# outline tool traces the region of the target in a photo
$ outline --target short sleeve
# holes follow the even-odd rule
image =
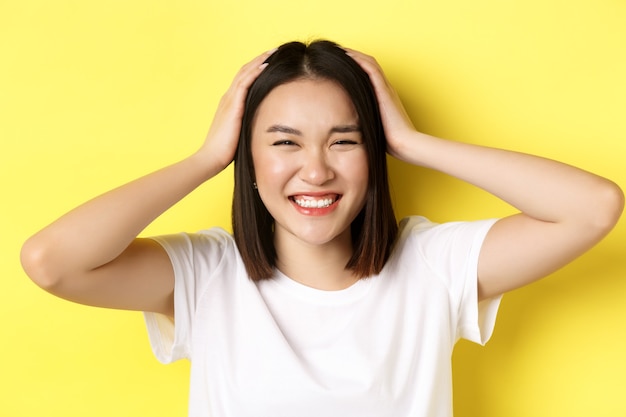
[[[463,338],[482,345],[486,343],[492,335],[501,298],[500,296],[478,302],[478,261],[483,242],[488,232],[497,219],[491,219],[469,222],[453,222],[435,225],[424,230],[420,240],[420,249],[432,267],[445,282],[449,292],[451,313],[454,319],[453,330],[455,340]]]
[[[163,363],[170,363],[180,359],[190,359],[191,353],[191,340],[196,307],[213,270],[215,271],[223,258],[229,235],[221,229],[213,229],[193,234],[181,233],[181,234],[151,237],[165,249],[171,261],[175,276],[174,293],[174,320],[161,314],[146,311],[144,315],[151,347],[156,358]]]

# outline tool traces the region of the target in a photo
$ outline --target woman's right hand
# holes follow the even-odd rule
[[[248,89],[267,65],[263,64],[276,49],[261,54],[246,64],[239,70],[229,88],[221,98],[212,123],[204,143],[198,152],[208,161],[217,164],[218,170],[222,170],[232,162],[237,148]]]
[[[60,297],[84,304],[113,308],[150,311],[173,315],[173,297],[174,275],[168,256],[159,244],[149,239],[136,238],[140,232],[157,217],[204,182],[218,173],[232,161],[237,146],[243,112],[248,88],[264,68],[263,63],[272,51],[261,55],[242,67],[220,103],[206,140],[200,151],[178,162],[114,189],[85,203],[66,214],[28,239],[23,246],[21,256],[23,267],[32,280],[46,290]]]

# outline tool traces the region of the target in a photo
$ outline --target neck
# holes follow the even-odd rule
[[[344,289],[355,283],[359,279],[350,271],[344,267],[352,255],[352,245],[349,230],[330,242],[319,245],[310,244],[297,239],[292,236],[275,237],[275,244],[277,256],[276,266],[283,274],[296,281],[310,287],[325,290],[337,290]]]

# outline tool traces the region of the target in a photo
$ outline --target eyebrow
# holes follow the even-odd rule
[[[275,125],[270,126],[266,131],[267,133],[278,132],[295,135],[300,136],[302,136],[302,132],[294,128],[288,127],[289,126],[275,124]]]
[[[302,132],[300,130],[284,125],[276,124],[269,127],[266,131],[267,133],[278,132],[300,136],[302,136]],[[349,125],[341,125],[335,126],[330,129],[330,133],[343,133],[360,132],[361,130],[358,125],[351,124]]]
[[[330,131],[332,133],[343,133],[360,132],[361,130],[359,126],[357,125],[341,125],[333,127]]]

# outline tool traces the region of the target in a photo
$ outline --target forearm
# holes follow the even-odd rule
[[[620,213],[607,212],[604,207],[616,207],[615,200],[624,198],[617,186],[608,180],[580,169],[556,161],[521,153],[444,140],[415,132],[414,136],[401,151],[403,160],[416,165],[425,166],[445,173],[477,186],[504,200],[525,214],[539,220],[556,223],[565,221],[582,222],[594,221],[613,223],[613,218]]]
[[[387,150],[392,156],[412,164],[432,168],[477,186],[495,195],[518,209],[526,215],[541,221],[558,223],[565,222],[600,222],[600,229],[610,230],[621,213],[623,205],[623,193],[614,183],[598,176],[558,162],[524,154],[440,139],[416,131],[397,94],[385,77],[380,67],[373,58],[349,49],[348,54],[368,73],[376,92],[387,139]]]
[[[204,162],[199,154],[195,154],[186,159],[117,188],[87,202],[66,214],[30,238],[25,244],[22,252],[24,265],[30,275],[45,275],[44,280],[54,280],[63,275],[87,272],[105,264],[119,256],[144,228],[157,217],[202,183],[219,172],[220,168]]]

